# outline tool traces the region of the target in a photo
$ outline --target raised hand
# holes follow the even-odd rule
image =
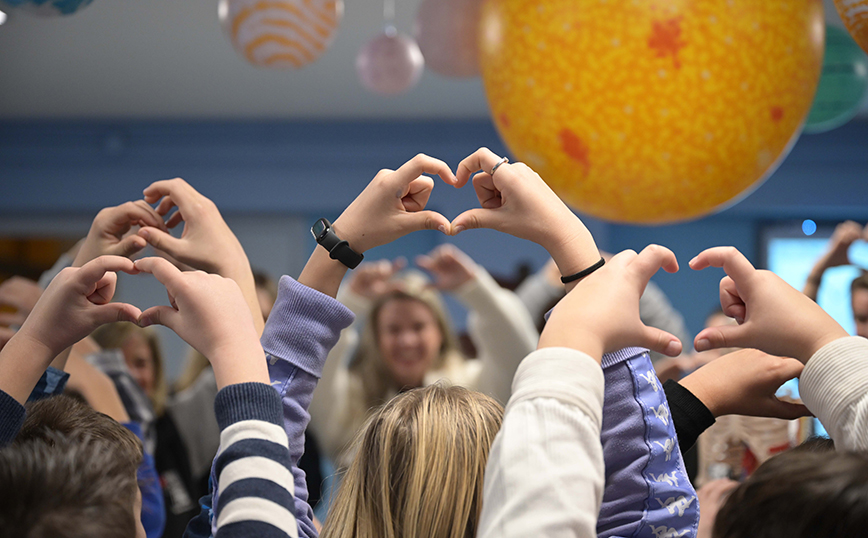
[[[437,247],[427,255],[416,256],[416,263],[419,267],[431,273],[434,277],[436,287],[442,290],[453,291],[475,278],[476,264],[469,256],[453,245],[445,244]]]
[[[449,236],[451,229],[451,223],[441,214],[425,209],[434,185],[434,180],[422,174],[436,174],[448,185],[456,185],[456,179],[445,162],[423,154],[419,154],[394,171],[385,169],[380,171],[368,185],[333,224],[337,235],[348,242],[351,248],[357,252],[362,253],[374,247],[389,243],[411,232],[424,229],[436,229]]]
[[[750,416],[770,417],[790,420],[812,414],[804,405],[782,401],[775,396],[777,389],[784,383],[799,376],[805,365],[794,359],[773,356],[755,349],[742,349],[725,355],[708,363],[681,380],[680,384],[692,392],[710,411],[716,417],[731,414]]]
[[[138,232],[138,236],[176,260],[193,268],[231,278],[241,287],[257,328],[261,332],[264,325],[257,299],[254,280],[247,256],[238,240],[224,220],[215,204],[209,199],[198,192],[182,179],[176,178],[171,180],[157,181],[144,190],[145,201],[151,204],[158,203],[156,213],[164,218],[174,207],[179,209],[166,220],[167,228],[174,228],[183,222],[184,226],[180,239],[175,237],[159,227],[143,227]]]
[[[80,268],[66,268],[57,275],[45,291],[17,333],[11,337],[0,353],[0,388],[23,404],[41,375],[55,357],[105,323],[121,321],[137,321],[141,311],[136,307],[128,304],[110,302],[114,294],[117,276],[115,271],[123,271],[133,274],[137,272],[132,261],[126,258],[117,256],[102,256],[87,263]]]
[[[422,174],[437,174],[447,185],[456,185],[456,179],[445,162],[420,153],[396,170],[381,170],[332,225],[333,230],[340,239],[345,240],[354,251],[362,253],[374,247],[388,243],[414,231],[425,229],[436,229],[447,235],[451,234],[451,223],[440,213],[425,209],[434,185],[433,179]],[[326,251],[317,246],[299,277],[298,282],[334,297],[347,268],[337,261],[330,259]]]
[[[166,287],[171,306],[154,306],[141,313],[139,320],[141,326],[160,324],[170,328],[211,362],[219,388],[232,384],[247,382],[269,382],[268,373],[264,353],[259,343],[259,335],[240,288],[234,280],[200,271],[183,272],[163,258],[151,257],[137,260],[135,264],[137,270],[152,274]]]
[[[724,313],[737,321],[739,325],[728,325],[706,328],[695,337],[694,347],[699,351],[723,347],[756,348],[773,355],[792,357],[805,362],[825,344],[842,337],[847,336],[847,332],[813,301],[790,286],[775,274],[765,270],[758,270],[734,247],[715,247],[702,252],[690,262],[690,267],[696,271],[711,267],[722,267],[727,275],[720,281],[720,301]]]
[[[848,253],[849,248],[856,240],[865,239],[863,229],[858,223],[849,220],[837,225],[830,240],[829,248],[823,258],[825,267],[833,267],[850,264]]]
[[[164,231],[166,227],[160,215],[144,201],[139,200],[134,202],[127,202],[118,206],[110,207],[101,210],[93,220],[92,225],[73,262],[73,267],[80,267],[91,260],[103,255],[113,255],[129,257],[137,253],[147,246],[147,242],[142,238],[134,234],[128,234],[134,226],[148,226]]]
[[[373,300],[396,288],[395,284],[391,282],[392,277],[406,266],[406,261],[403,257],[393,261],[383,260],[362,263],[354,270],[349,282],[350,289],[357,295]]]
[[[564,276],[573,274],[594,264],[601,258],[593,238],[584,225],[548,186],[539,175],[523,163],[501,164],[493,176],[489,172],[501,159],[487,148],[481,148],[460,162],[456,175],[459,187],[464,186],[474,173],[472,182],[481,207],[463,212],[452,221],[453,235],[470,228],[490,228],[537,243],[547,250]]]
[[[0,326],[21,326],[38,301],[42,294],[42,290],[36,282],[19,276],[14,276],[0,283],[0,306],[12,308],[15,312],[0,312]]]
[[[639,318],[639,299],[652,276],[661,268],[672,274],[678,270],[677,260],[671,251],[659,245],[649,245],[639,254],[629,250],[616,255],[603,267],[580,282],[555,307],[540,337],[539,348],[550,347],[568,347],[582,351],[599,360],[603,354],[631,346],[641,346],[675,357],[681,352],[682,344],[676,337],[662,330],[644,325]]]

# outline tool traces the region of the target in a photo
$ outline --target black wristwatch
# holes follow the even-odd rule
[[[311,232],[317,243],[325,248],[329,253],[330,258],[334,259],[339,261],[351,269],[357,267],[364,258],[363,254],[360,254],[351,249],[347,241],[339,239],[335,234],[329,221],[324,218],[319,218],[311,228]]]

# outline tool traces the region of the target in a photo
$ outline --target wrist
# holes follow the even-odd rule
[[[230,345],[215,349],[209,359],[213,367],[218,390],[229,385],[251,382],[270,384],[270,380],[264,351],[258,343],[254,345]]]
[[[695,375],[691,374],[677,382],[696,397],[709,411],[712,415],[716,418],[724,414],[713,395],[714,391],[709,389],[704,382]]]
[[[331,226],[332,232],[341,240],[346,241],[350,248],[355,252],[359,254],[363,254],[368,250],[376,246],[369,243],[370,236],[364,232],[357,229],[357,227],[344,221],[339,217]]]
[[[597,336],[593,331],[589,331],[575,330],[576,325],[566,326],[562,326],[558,323],[552,324],[551,318],[540,335],[537,349],[542,349],[550,347],[564,347],[574,349],[582,352],[589,356],[599,363],[605,351],[605,345],[602,339]]]
[[[568,276],[579,272],[598,262],[600,258],[600,254],[592,235],[580,222],[578,226],[559,235],[551,244],[545,247],[556,264],[561,276]]]

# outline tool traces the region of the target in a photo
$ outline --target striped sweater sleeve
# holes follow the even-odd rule
[[[260,383],[245,383],[225,387],[218,394],[215,401],[215,411],[221,431],[221,447],[215,460],[214,471],[218,478],[212,523],[215,538],[281,538],[298,536],[298,526],[293,512],[294,490],[287,436],[282,426],[282,412],[280,398],[275,390],[268,385]]]

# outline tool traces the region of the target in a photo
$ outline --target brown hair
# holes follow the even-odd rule
[[[344,477],[323,529],[322,538],[465,538],[474,536],[482,505],[483,477],[491,445],[502,421],[503,409],[494,399],[474,391],[438,383],[427,387],[412,390],[395,397],[371,416],[355,441],[356,455]]]
[[[713,532],[713,538],[760,538],[764,537],[809,538],[850,538],[864,535],[868,522],[868,454],[831,452],[822,447],[817,451],[810,448],[786,452],[770,459],[758,468],[754,474],[734,490],[717,515]]]
[[[136,475],[136,470],[143,460],[143,444],[132,432],[110,417],[94,410],[86,404],[74,398],[60,395],[26,404],[26,419],[13,443],[18,444],[34,439],[41,439],[49,443],[53,438],[55,433],[59,433],[73,440],[107,442],[113,449],[113,458],[127,467],[132,476]]]
[[[22,538],[128,538],[135,536],[137,523],[133,508],[137,488],[135,472],[131,473],[127,462],[117,456],[116,444],[106,440],[89,437],[79,439],[54,431],[45,431],[42,436],[23,440],[0,450],[0,529],[0,536]]]
[[[144,338],[151,352],[154,364],[154,385],[153,394],[150,399],[157,416],[163,416],[168,398],[168,386],[165,375],[163,356],[158,335],[152,328],[143,328],[129,322],[118,322],[104,325],[95,330],[90,336],[104,349],[120,349],[133,334],[139,334]]]
[[[382,356],[378,343],[379,323],[380,313],[384,306],[393,301],[416,301],[425,305],[431,312],[437,323],[442,339],[439,354],[432,366],[436,371],[466,360],[460,351],[440,294],[423,275],[411,272],[403,276],[399,288],[380,296],[373,304],[368,322],[363,331],[359,348],[352,360],[349,367],[350,372],[360,378],[364,404],[361,410],[365,412],[382,404],[390,397],[401,389],[394,381]]]

